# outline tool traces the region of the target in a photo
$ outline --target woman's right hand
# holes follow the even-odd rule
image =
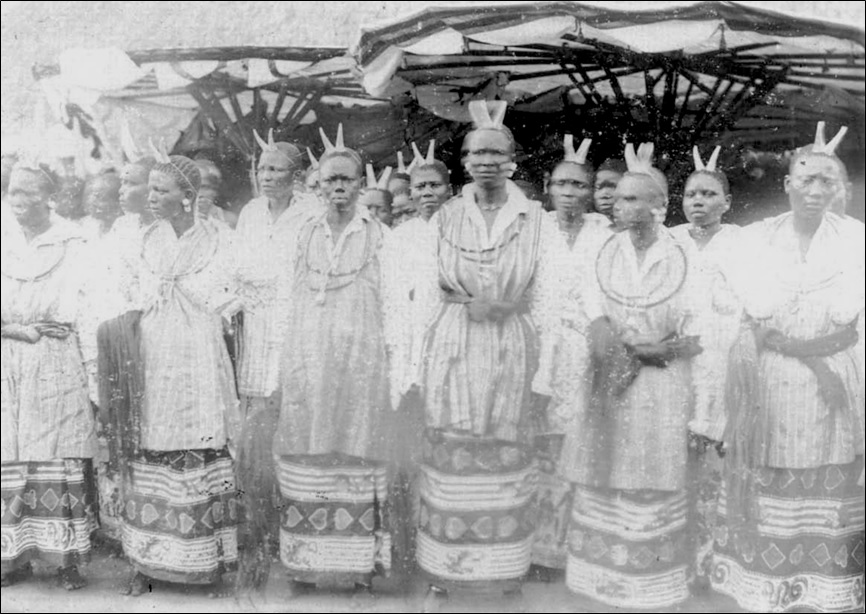
[[[10,323],[2,325],[2,336],[24,342],[34,344],[40,340],[41,334],[35,325],[28,325],[16,323]]]

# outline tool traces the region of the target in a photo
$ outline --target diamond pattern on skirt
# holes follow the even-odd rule
[[[54,493],[53,489],[48,488],[40,499],[40,501],[44,507],[53,512],[57,506],[60,502],[60,498]]]
[[[640,569],[646,569],[652,564],[656,557],[648,547],[644,546],[640,546],[632,555],[631,559],[634,566]]]
[[[185,534],[191,532],[195,525],[195,521],[192,517],[185,513],[180,513],[180,528],[181,532]]]
[[[866,561],[866,552],[864,552],[864,544],[862,540],[854,547],[850,554],[858,566],[862,567]]]
[[[374,511],[371,507],[360,517],[358,521],[364,529],[368,531],[372,531],[375,527],[375,516]]]
[[[825,566],[832,558],[826,545],[823,543],[814,548],[809,554],[811,558],[815,561],[815,563],[821,567]]]
[[[789,559],[791,563],[796,566],[800,565],[805,555],[804,549],[802,544],[798,544],[791,552]]]
[[[771,543],[769,547],[761,554],[761,556],[765,563],[771,570],[775,570],[780,565],[786,561],[786,558],[784,554],[775,544]]]

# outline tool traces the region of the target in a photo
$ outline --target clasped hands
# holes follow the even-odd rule
[[[55,339],[66,339],[72,331],[71,327],[54,322],[36,322],[31,324],[11,323],[3,324],[2,329],[2,336],[32,344],[38,342],[43,336]]]

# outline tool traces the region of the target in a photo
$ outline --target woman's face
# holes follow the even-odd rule
[[[285,155],[275,152],[263,152],[260,157],[257,169],[257,179],[261,193],[269,199],[281,199],[291,194],[294,178],[294,169]]]
[[[100,176],[91,179],[86,187],[84,195],[84,205],[87,212],[91,217],[102,220],[110,220],[115,218],[121,213],[119,205],[119,180],[114,176]]]
[[[148,186],[149,190],[148,201],[148,209],[156,219],[171,219],[183,213],[183,200],[191,197],[179,185],[175,177],[167,173],[152,170],[149,177]]]
[[[425,220],[429,220],[450,196],[450,186],[437,170],[430,168],[414,170],[411,177],[411,195],[421,215]]]
[[[813,222],[821,220],[829,207],[840,198],[840,190],[844,190],[844,181],[836,161],[826,155],[806,155],[794,162],[789,174],[785,179],[785,190],[789,197],[792,212],[795,218],[805,221]]]
[[[511,162],[513,155],[513,145],[505,134],[497,130],[477,130],[470,135],[466,160],[469,174],[480,187],[491,187],[504,184],[507,178],[503,166]]]
[[[582,166],[572,163],[561,163],[554,170],[551,176],[548,189],[552,203],[560,218],[573,221],[583,214],[592,202],[593,191],[591,174]]]
[[[367,189],[360,197],[360,203],[367,207],[373,216],[385,225],[390,226],[393,220],[392,213],[392,206],[388,201],[384,191],[377,189]]]
[[[21,169],[12,171],[7,196],[11,211],[20,225],[27,228],[37,227],[49,219],[50,214],[49,195],[46,184],[48,179],[40,176],[40,172]]]
[[[731,196],[725,194],[722,184],[717,178],[705,173],[696,173],[689,178],[686,184],[683,196],[683,209],[687,220],[695,226],[700,227],[712,226],[720,222],[722,215],[730,209],[731,201]]]
[[[601,170],[596,173],[594,185],[594,205],[596,211],[609,217],[613,216],[613,208],[615,200],[615,192],[622,175],[612,170]]]
[[[196,200],[196,210],[200,217],[207,218],[213,209],[215,207],[219,197],[219,189],[212,185],[203,185],[199,190]]]
[[[624,175],[617,186],[613,210],[614,219],[618,227],[624,229],[634,229],[656,224],[656,218],[657,210],[663,209],[663,199],[658,193],[652,181],[649,177],[637,175]]]
[[[335,156],[326,159],[320,166],[320,188],[323,198],[329,207],[339,212],[347,211],[357,202],[361,187],[360,169],[354,161],[344,156]]]
[[[148,173],[146,169],[140,166],[133,164],[128,164],[123,169],[120,176],[121,181],[119,195],[121,209],[126,213],[131,214],[142,214],[147,207],[148,199]]]

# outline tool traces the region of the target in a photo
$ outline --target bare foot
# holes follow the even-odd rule
[[[138,597],[151,587],[149,585],[149,579],[144,575],[138,572],[134,572],[132,576],[126,585],[120,592],[120,594],[134,597]]]
[[[71,565],[71,566],[60,568],[58,570],[58,580],[61,586],[68,591],[77,590],[86,586],[86,581],[80,574],[76,565]]]

